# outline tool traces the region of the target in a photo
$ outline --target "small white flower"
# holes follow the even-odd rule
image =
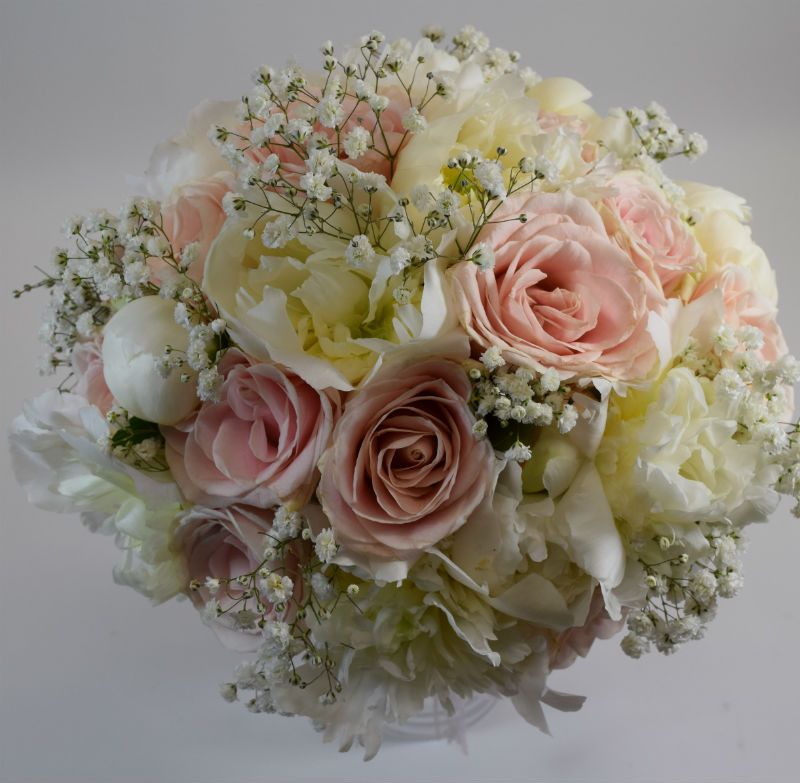
[[[505,199],[506,195],[506,190],[502,170],[499,163],[492,161],[483,160],[476,164],[474,171],[475,175],[484,191],[492,197],[499,199]]]
[[[389,98],[382,95],[373,94],[367,99],[372,111],[377,115],[384,111],[389,105]]]
[[[415,133],[419,133],[423,131],[427,128],[427,119],[421,114],[417,108],[412,106],[403,113],[402,120],[403,127],[410,132]]]
[[[539,384],[544,394],[558,391],[561,384],[561,380],[557,371],[553,368],[548,368],[542,374],[539,379]]]
[[[90,338],[96,333],[96,325],[95,325],[92,313],[87,311],[81,314],[76,321],[76,329],[79,335],[86,338]]]
[[[342,108],[340,100],[334,94],[330,94],[321,99],[317,107],[317,116],[321,125],[330,128],[335,128],[342,122]]]
[[[576,426],[578,419],[578,413],[576,407],[571,404],[566,404],[558,418],[558,429],[561,434],[567,434]]]
[[[410,303],[412,298],[412,292],[408,287],[401,286],[393,290],[393,298],[397,304],[402,306]]]
[[[280,653],[287,650],[292,640],[292,634],[290,626],[285,622],[281,621],[270,620],[266,624],[263,630],[263,634],[266,649],[273,654]]]
[[[554,182],[558,179],[559,173],[559,169],[557,165],[548,158],[543,155],[537,155],[535,162],[535,169],[537,174],[548,182]]]
[[[488,244],[484,242],[480,242],[474,246],[470,254],[469,260],[475,264],[483,271],[488,271],[494,268],[495,262],[495,256],[493,248]]]
[[[368,150],[372,140],[369,132],[364,128],[360,126],[355,126],[344,138],[343,144],[344,150],[348,157],[352,159],[357,159],[363,156]]]
[[[625,654],[635,659],[639,658],[650,649],[650,644],[649,640],[634,633],[629,633],[622,639],[621,648]]]
[[[367,236],[360,234],[353,237],[350,241],[345,251],[345,257],[349,265],[355,268],[363,268],[373,261],[376,254]]]
[[[295,538],[298,536],[303,525],[303,516],[297,512],[291,512],[283,506],[279,506],[275,513],[273,521],[272,532],[273,536],[280,541],[284,541]]]
[[[717,590],[717,580],[713,573],[705,569],[703,569],[691,578],[689,585],[689,591],[695,600],[700,604],[709,604],[713,599]]]
[[[525,462],[531,459],[532,454],[530,448],[526,445],[518,441],[504,453],[505,458],[510,461]]]
[[[237,687],[235,683],[228,682],[230,683],[222,683],[219,688],[220,694],[225,701],[231,703],[237,700]]]
[[[297,237],[298,234],[297,219],[290,215],[280,215],[274,219],[268,220],[265,224],[262,233],[261,238],[263,245],[267,248],[279,248],[283,247]]]
[[[287,576],[282,576],[276,572],[271,572],[262,583],[263,590],[267,600],[273,604],[285,603],[291,597],[293,589],[293,582],[291,578]]]
[[[741,575],[738,571],[729,571],[728,573],[719,577],[718,582],[718,587],[717,591],[719,596],[723,598],[731,598],[736,596],[743,585],[744,581]]]
[[[396,246],[391,250],[389,255],[390,263],[390,268],[393,275],[400,275],[407,267],[411,261],[411,255],[408,249],[403,246]]]
[[[338,547],[336,543],[332,528],[325,528],[318,535],[315,542],[315,551],[318,558],[324,563],[328,563],[332,561],[336,554]]]
[[[325,201],[329,199],[332,194],[332,188],[327,185],[327,177],[322,173],[317,173],[307,172],[300,178],[299,183],[300,187],[305,191],[308,198],[313,201]]]
[[[473,425],[472,430],[476,437],[481,438],[486,436],[488,429],[488,425],[486,421],[482,419],[478,419]]]
[[[502,355],[500,349],[496,346],[491,346],[482,353],[480,360],[487,369],[491,372],[506,364],[505,360]]]
[[[320,601],[329,601],[333,596],[334,592],[330,580],[319,571],[315,571],[312,575],[311,580],[311,586],[314,593]]]

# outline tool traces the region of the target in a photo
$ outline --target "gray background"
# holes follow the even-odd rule
[[[798,661],[797,569],[800,528],[784,504],[768,526],[753,530],[743,595],[725,606],[705,639],[668,658],[626,659],[613,641],[598,644],[589,659],[553,676],[553,686],[589,696],[583,712],[551,717],[552,738],[539,734],[502,706],[470,738],[470,756],[445,743],[386,747],[370,765],[322,745],[305,721],[251,715],[218,699],[215,687],[238,660],[222,649],[185,602],[152,609],[141,597],[112,583],[113,543],[83,531],[77,519],[32,510],[11,477],[5,447],[0,447],[0,548],[0,780],[139,783],[145,781],[577,781],[797,781]],[[293,53],[309,64],[324,38],[344,43],[373,27],[410,38],[429,20],[455,28],[469,21],[489,33],[495,44],[523,51],[525,62],[544,75],[572,75],[592,88],[596,108],[661,101],[681,125],[708,135],[711,151],[686,174],[746,195],[754,210],[756,235],[778,271],[783,300],[781,322],[794,349],[800,352],[800,316],[797,308],[800,159],[798,155],[800,3],[794,2],[501,2],[264,2],[158,2],[2,0],[0,10],[0,206],[3,429],[27,397],[45,388],[34,369],[38,315],[44,296],[12,301],[10,290],[33,278],[32,264],[45,263],[64,217],[98,206],[117,207],[126,196],[125,174],[140,174],[153,145],[181,128],[185,115],[204,97],[236,97],[248,88],[249,72],[263,62],[279,65]]]

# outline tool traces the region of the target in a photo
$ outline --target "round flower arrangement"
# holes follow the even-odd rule
[[[547,674],[588,653],[594,640],[622,633],[622,650],[636,658],[652,648],[665,653],[702,636],[721,599],[735,595],[742,582],[743,528],[773,511],[781,493],[800,497],[800,434],[791,421],[797,368],[776,322],[776,284],[766,256],[752,240],[744,200],[718,188],[670,180],[661,165],[671,157],[701,155],[704,138],[678,128],[658,104],[600,115],[588,105],[589,91],[569,78],[542,78],[470,27],[449,41],[435,28],[414,43],[372,33],[344,52],[324,43],[321,70],[259,68],[251,92],[238,103],[202,104],[183,134],[156,148],[139,195],[114,214],[100,210],[66,223],[69,246],[55,251],[51,270],[35,285],[51,292],[41,331],[44,374],[65,371],[60,385],[28,403],[10,433],[16,472],[32,503],[53,510],[81,513],[90,528],[113,534],[124,555],[114,577],[159,602],[185,593],[223,643],[249,656],[221,693],[254,711],[307,715],[344,749],[356,741],[374,756],[385,724],[406,722],[432,698],[451,710],[453,698],[483,693],[510,697],[525,720],[546,729],[544,708],[576,709],[582,698],[548,690]]]

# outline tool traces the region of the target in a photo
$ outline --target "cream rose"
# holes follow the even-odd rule
[[[714,274],[727,265],[739,266],[748,270],[755,290],[773,306],[777,305],[778,294],[774,271],[771,267],[765,253],[752,239],[751,229],[742,223],[735,213],[727,209],[708,211],[695,228],[695,235],[707,257],[707,275]]]

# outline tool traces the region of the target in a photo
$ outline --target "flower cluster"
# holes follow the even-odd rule
[[[432,697],[448,708],[452,694],[490,693],[509,697],[525,720],[546,731],[544,706],[576,710],[582,699],[548,690],[547,676],[629,625],[621,647],[634,658],[652,648],[665,653],[702,636],[721,599],[740,589],[745,526],[768,516],[784,493],[800,501],[800,424],[793,424],[793,387],[800,375],[777,323],[777,289],[770,264],[751,236],[744,200],[717,188],[669,179],[661,164],[703,154],[705,140],[676,126],[659,104],[601,115],[588,105],[589,91],[571,79],[541,77],[467,26],[447,41],[439,28],[428,28],[416,43],[371,32],[348,50],[323,43],[319,70],[260,67],[241,102],[200,105],[183,133],[155,149],[138,196],[116,216],[102,211],[67,224],[74,249],[55,251],[55,268],[34,286],[51,290],[42,330],[47,371],[68,368],[60,387],[30,402],[11,430],[15,471],[34,504],[81,513],[90,528],[111,533],[124,554],[114,577],[158,601],[184,593],[227,647],[249,656],[220,693],[253,711],[305,715],[344,750],[357,741],[374,756],[386,723],[407,721]]]

